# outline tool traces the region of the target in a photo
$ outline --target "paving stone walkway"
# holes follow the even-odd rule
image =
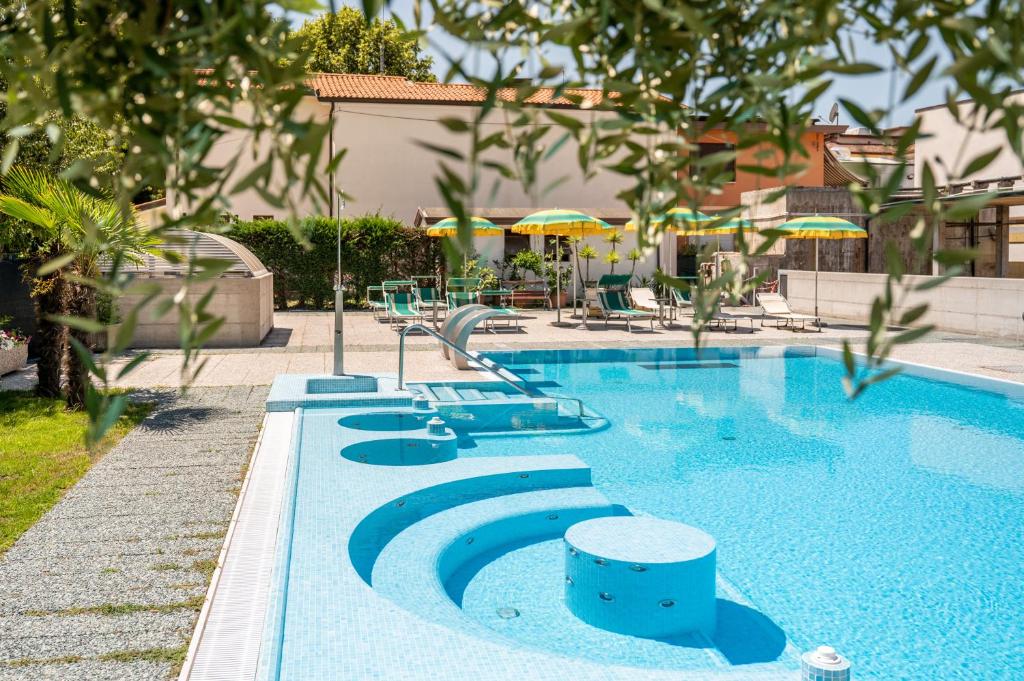
[[[184,395],[173,392],[142,393],[139,398],[157,401],[155,412],[125,438],[81,479],[78,484],[0,559],[0,681],[19,679],[87,679],[162,680],[171,677],[183,658],[216,561],[263,416],[266,387],[241,386],[225,388],[197,388]]]

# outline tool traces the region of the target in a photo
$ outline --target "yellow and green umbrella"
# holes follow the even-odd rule
[[[851,238],[867,238],[868,234],[865,229],[847,220],[838,217],[822,216],[815,215],[793,218],[772,229],[786,239],[814,239],[815,243],[814,253],[815,275],[815,307],[814,314],[818,317],[818,274],[819,270],[818,243],[820,239],[836,240]]]
[[[677,206],[664,213],[653,216],[650,220],[651,224],[658,225],[668,222],[666,229],[682,231],[688,233],[692,233],[700,223],[708,222],[714,219],[700,211],[695,211],[691,209]],[[637,224],[631,219],[625,226],[625,231],[637,231]]]
[[[505,233],[503,229],[485,218],[473,216],[469,219],[473,236],[499,236]],[[427,229],[427,236],[434,237],[448,237],[457,236],[459,223],[458,218],[450,217],[442,220]]]
[[[556,301],[557,319],[556,324],[560,324],[560,276],[561,272],[558,239],[563,236],[580,238],[604,233],[613,229],[611,225],[601,220],[574,210],[553,209],[539,211],[526,216],[511,227],[513,233],[552,236],[556,237],[555,245],[556,261]],[[576,277],[573,277],[573,294],[574,300],[576,295]]]
[[[425,231],[428,237],[454,237],[458,235],[459,220],[454,217],[448,217],[436,223]],[[472,236],[500,236],[504,234],[504,229],[484,218],[474,216],[470,218]],[[464,252],[464,263],[463,276],[466,276],[465,270],[468,262],[468,252]]]
[[[725,235],[734,234],[741,231],[748,232],[756,231],[755,225],[749,220],[742,218],[731,218],[722,222],[699,228],[695,231],[685,233],[688,235],[692,234],[701,236],[712,235]]]

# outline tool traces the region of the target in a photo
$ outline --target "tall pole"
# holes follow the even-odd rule
[[[814,240],[815,248],[815,287],[814,310],[815,317],[818,317],[819,312],[818,309],[818,271],[819,265],[818,244],[819,240],[816,236]]]
[[[555,234],[555,248],[556,270],[556,298],[555,302],[557,311],[556,314],[556,324],[560,325],[561,322],[560,317],[561,308],[560,293],[560,277],[561,269],[560,265],[561,261],[559,247],[559,235]]]
[[[333,375],[338,376],[344,375],[343,321],[343,292],[341,268],[341,212],[345,206],[340,190],[338,194],[339,208],[337,216],[336,258],[335,304],[334,327],[333,364]]]

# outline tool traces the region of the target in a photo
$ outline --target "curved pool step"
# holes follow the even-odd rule
[[[433,485],[424,484],[375,508],[361,519],[349,537],[348,550],[353,567],[362,579],[369,584],[375,564],[387,544],[407,528],[434,515],[462,505],[487,499],[544,490],[573,488],[591,485],[591,470],[575,457],[561,456],[504,457],[489,463],[485,458],[461,459],[419,469],[424,473],[466,470],[461,476]],[[469,472],[493,463],[506,469],[501,471],[483,474]]]
[[[465,617],[456,602],[472,575],[507,547],[513,548],[562,536],[569,526],[587,519],[629,513],[621,507],[613,505],[593,487],[574,487],[511,494],[460,505],[434,515],[410,526],[392,539],[380,554],[372,570],[372,584],[375,590],[413,612],[434,622],[473,631],[478,637],[501,639],[495,632]]]

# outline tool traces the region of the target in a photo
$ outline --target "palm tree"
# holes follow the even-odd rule
[[[585,260],[585,278],[584,287],[589,286],[590,282],[589,271],[590,261],[599,256],[598,253],[594,248],[589,245],[585,245],[579,251],[579,256]]]
[[[53,392],[55,380],[58,387],[62,358],[65,353],[65,332],[58,319],[64,315],[92,321],[95,315],[95,289],[91,283],[98,278],[100,257],[136,257],[154,244],[147,232],[139,227],[133,210],[126,212],[113,200],[84,193],[65,180],[37,170],[14,168],[4,180],[5,194],[0,194],[0,212],[29,226],[33,242],[41,244],[37,258],[45,263],[40,279],[50,284],[50,288],[37,298],[41,341],[40,374],[46,376],[45,392]],[[77,346],[73,352],[67,352],[68,378],[67,404],[70,408],[80,409],[84,406],[88,376],[87,358],[88,330],[76,325],[69,331]]]
[[[616,250],[618,245],[623,242],[623,234],[618,230],[612,230],[605,236],[604,241],[611,246],[611,251],[605,256],[605,260],[610,266],[610,273],[614,274],[615,266],[620,261],[620,257]]]
[[[627,259],[631,261],[631,277],[635,275],[636,266],[639,260],[643,259],[643,252],[638,248],[634,248],[629,251],[627,255]]]

